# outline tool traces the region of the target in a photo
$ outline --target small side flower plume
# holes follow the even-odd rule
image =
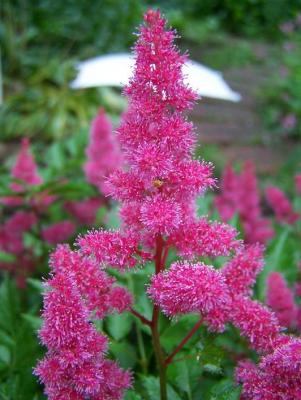
[[[231,292],[237,295],[248,295],[252,294],[251,288],[254,284],[256,280],[256,277],[263,267],[263,246],[258,244],[254,245],[249,245],[240,249],[232,259],[225,264],[221,271]]]
[[[90,134],[90,142],[87,148],[86,152],[88,159],[84,167],[84,169],[88,182],[94,185],[99,189],[101,193],[105,193],[105,187],[104,183],[106,178],[121,165],[122,160],[119,148],[112,131],[112,126],[103,109],[100,109],[98,114],[92,122]]]
[[[229,164],[225,169],[222,180],[222,193],[216,197],[215,204],[223,220],[228,221],[237,213],[240,218],[244,232],[245,240],[248,243],[254,243],[258,242],[263,244],[272,237],[274,233],[268,219],[263,218],[260,206],[260,199],[254,165],[251,161],[247,161],[244,165],[241,173],[236,175],[233,169]]]
[[[138,242],[136,236],[127,231],[127,235],[124,234],[118,231],[112,231],[96,230],[90,232],[83,237],[79,237],[77,243],[82,253],[86,256],[93,256],[95,260],[105,266],[120,269],[130,268],[135,266],[138,264],[140,252],[138,250]]]
[[[127,371],[122,371],[116,364],[104,358],[104,354],[107,348],[107,339],[102,334],[98,333],[89,319],[88,309],[84,305],[74,282],[71,277],[59,273],[49,280],[46,286],[47,291],[44,297],[44,309],[43,314],[44,322],[39,334],[42,342],[48,349],[45,358],[38,363],[35,372],[45,386],[45,392],[49,400],[68,399],[103,398],[121,399],[124,391],[132,384],[130,376]]]
[[[30,146],[29,140],[27,138],[23,138],[21,146],[21,149],[14,166],[12,169],[11,174],[12,177],[21,181],[26,185],[38,185],[42,183],[42,178],[38,175],[37,168],[36,164],[32,155],[29,148]],[[12,183],[11,186],[12,190],[18,192],[24,190],[22,183]]]
[[[68,245],[59,245],[51,256],[50,263],[53,272],[64,274],[73,278],[82,297],[85,298],[85,303],[90,312],[95,312],[96,317],[102,319],[107,315],[116,312],[121,313],[128,309],[132,302],[132,295],[124,288],[119,286],[115,286],[115,278],[108,275],[100,269],[98,263],[91,258],[83,257],[79,252],[75,252],[70,249]]]
[[[43,238],[48,244],[53,245],[64,242],[65,241],[75,234],[76,230],[76,226],[75,225],[72,221],[66,220],[51,225],[47,227],[42,230],[42,236]]]
[[[294,211],[292,205],[289,200],[283,192],[279,188],[272,186],[266,187],[266,198],[268,203],[275,213],[277,221],[289,224],[294,224],[299,218],[299,214]]]
[[[301,398],[301,341],[297,339],[291,339],[288,343],[278,347],[274,352],[266,356],[261,359],[258,366],[249,361],[245,361],[241,362],[236,371],[236,378],[239,383],[242,383],[242,394],[241,399],[248,400],[260,399],[265,400],[296,400]]]
[[[97,212],[103,203],[103,200],[99,198],[88,198],[88,199],[80,201],[75,202],[75,201],[65,203],[65,208],[71,215],[77,219],[79,223],[89,226],[89,225],[93,225],[96,221],[96,216]]]
[[[301,174],[299,174],[295,176],[295,184],[296,192],[299,194],[301,194]]]
[[[273,272],[269,274],[267,281],[267,295],[266,302],[269,307],[274,311],[279,321],[281,326],[289,328],[294,326],[296,321],[297,315],[297,307],[294,301],[294,297],[292,292],[289,288],[284,278],[279,272]]]
[[[24,138],[21,144],[21,148],[14,165],[11,171],[11,178],[20,181],[18,182],[12,182],[10,185],[11,190],[17,193],[24,192],[27,186],[40,185],[43,181],[39,175],[37,170],[37,166],[33,157],[30,151],[30,144],[28,138]],[[6,197],[0,200],[4,204],[12,207],[21,205],[23,203],[23,199],[18,196]]]
[[[179,314],[192,313],[200,313],[206,315],[211,312],[220,308],[225,308],[230,299],[224,279],[222,275],[212,267],[201,263],[194,264],[175,262],[169,270],[156,275],[152,278],[150,287],[148,289],[148,293],[155,303],[160,306],[165,314],[169,316],[175,316]]]
[[[257,351],[261,353],[266,353],[272,351],[282,339],[279,323],[275,315],[260,303],[258,302],[242,296],[234,297],[230,315],[230,321],[239,329],[243,336],[247,337],[250,342],[252,347]]]
[[[190,258],[197,256],[209,256],[213,257],[222,256],[228,256],[232,250],[237,250],[241,245],[241,241],[237,240],[237,231],[229,225],[217,222],[211,222],[204,218],[202,218],[195,222],[187,223],[171,235],[168,242],[172,244],[178,249],[180,255]]]

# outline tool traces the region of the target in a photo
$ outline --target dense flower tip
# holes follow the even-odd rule
[[[81,295],[85,300],[85,304],[89,311],[95,312],[96,317],[103,319],[106,315],[116,312],[120,313],[128,309],[132,302],[132,296],[125,288],[121,287],[115,286],[115,279],[107,274],[99,268],[99,264],[91,258],[83,257],[81,253],[72,251],[68,245],[59,245],[56,250],[52,253],[50,260],[50,265],[53,272],[64,274],[73,278]]]
[[[66,274],[58,273],[47,282],[47,291],[44,297],[44,309],[43,314],[44,322],[39,334],[43,344],[47,346],[48,352],[43,360],[38,363],[35,372],[45,386],[45,392],[50,400],[65,399],[103,398],[121,399],[124,390],[130,386],[131,380],[128,372],[121,370],[115,363],[104,358],[104,353],[107,348],[107,339],[102,334],[98,333],[89,319],[88,309],[84,306],[79,292],[74,281]]]
[[[289,224],[294,224],[299,218],[299,214],[294,211],[292,205],[289,200],[283,192],[278,188],[274,186],[270,186],[266,188],[266,198],[268,203],[275,213],[276,217],[279,222],[283,222]]]
[[[76,226],[73,222],[68,220],[64,220],[53,224],[45,228],[43,228],[42,232],[42,236],[45,241],[51,245],[53,245],[64,242],[65,241],[75,234],[76,230]]]
[[[138,264],[138,244],[137,237],[129,232],[125,235],[118,231],[112,231],[96,230],[90,232],[83,237],[79,237],[77,243],[82,253],[86,256],[90,256],[94,257],[96,261],[100,263],[104,266],[122,269],[134,267]]]
[[[269,307],[274,311],[279,321],[281,326],[289,328],[294,326],[297,316],[297,307],[294,300],[293,292],[289,288],[284,278],[279,272],[273,272],[269,274],[267,281],[267,295],[266,302]]]
[[[258,245],[250,245],[239,249],[236,255],[230,261],[226,263],[222,270],[222,273],[226,280],[227,284],[236,295],[247,295],[252,293],[251,287],[255,284],[257,274],[262,270],[264,262],[263,259],[263,251],[264,249],[262,245],[256,244]]]
[[[228,221],[237,213],[240,218],[244,232],[245,240],[248,243],[266,243],[274,234],[270,221],[262,216],[260,205],[260,199],[254,165],[251,161],[247,161],[244,165],[241,174],[236,174],[231,165],[227,165],[223,173],[221,188],[221,193],[215,198],[215,204],[223,220]]]
[[[242,383],[243,387],[242,392],[242,400],[279,400],[283,399],[288,400],[296,400],[301,398],[301,341],[297,339],[291,339],[288,343],[276,348],[275,351],[261,359],[258,366],[249,361],[242,361],[236,371],[236,378],[238,382]]]
[[[88,159],[84,167],[84,169],[88,182],[98,187],[101,192],[105,194],[105,179],[116,169],[121,165],[122,160],[119,147],[112,131],[112,126],[103,109],[100,109],[98,114],[92,122],[90,134],[90,142],[87,148],[86,153]]]
[[[152,278],[150,287],[148,289],[149,294],[156,304],[160,306],[166,315],[173,316],[180,314],[194,312],[205,314],[214,310],[225,306],[229,301],[229,297],[223,276],[212,267],[201,263],[194,264],[175,262],[168,271],[160,273]]]
[[[24,138],[21,145],[21,149],[16,160],[16,162],[11,172],[11,177],[21,181],[26,185],[37,185],[42,183],[42,178],[38,175],[37,168],[36,164],[32,155],[30,152],[30,144],[28,139]],[[17,192],[24,190],[24,186],[20,183],[11,183],[11,189]]]

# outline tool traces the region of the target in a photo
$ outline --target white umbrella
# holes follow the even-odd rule
[[[75,80],[71,84],[71,88],[76,89],[103,86],[116,86],[121,87],[128,83],[133,71],[134,63],[133,57],[129,54],[123,53],[117,54],[110,54],[89,59],[78,64],[78,74]],[[224,80],[221,73],[194,61],[187,61],[183,67],[183,72],[186,77],[185,79],[188,84],[193,89],[201,96],[215,98],[237,102],[241,99],[240,94],[233,91]]]

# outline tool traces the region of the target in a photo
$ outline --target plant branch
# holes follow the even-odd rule
[[[130,310],[131,313],[139,319],[142,323],[151,327],[152,325],[152,321],[147,319],[148,318],[146,318],[141,314],[137,311],[135,310],[131,307]]]
[[[174,350],[165,360],[165,366],[168,366],[172,361],[174,357],[184,346],[199,328],[201,325],[203,321],[202,317],[193,327]]]

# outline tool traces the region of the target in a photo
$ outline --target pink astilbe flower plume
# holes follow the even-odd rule
[[[266,188],[266,198],[268,203],[275,213],[277,221],[289,224],[293,224],[300,218],[299,214],[294,211],[292,205],[289,200],[286,196],[283,191],[278,188],[274,186],[270,186]]]
[[[301,341],[297,339],[293,339],[289,342],[276,348],[274,352],[266,356],[261,359],[258,366],[249,361],[242,361],[237,369],[236,374],[237,381],[243,384],[241,400],[296,400],[301,399]]]
[[[86,306],[90,311],[95,313],[98,318],[103,319],[105,316],[114,312],[122,313],[123,311],[128,310],[132,302],[132,296],[127,290],[122,287],[115,285],[115,278],[110,276],[100,269],[98,263],[94,260],[90,258],[85,258],[78,252],[74,252],[66,245],[59,245],[51,256],[50,263],[54,272],[64,274],[68,276],[72,276],[80,293],[86,300]]]
[[[95,197],[94,197],[79,201],[65,202],[65,208],[71,215],[77,219],[79,223],[86,225],[93,225],[96,220],[96,216],[97,212],[103,203],[102,199]]]
[[[294,326],[296,321],[297,313],[297,307],[295,303],[293,293],[288,286],[284,278],[279,272],[273,272],[269,274],[267,281],[267,297],[266,302],[269,307],[274,311],[278,319],[281,326],[289,328]]]
[[[236,174],[230,164],[226,167],[222,178],[221,193],[215,198],[215,204],[223,220],[228,222],[236,213],[239,215],[243,228],[245,241],[248,243],[265,243],[272,237],[274,233],[269,220],[263,217],[260,207],[260,199],[254,165],[251,161],[247,161],[244,165],[241,174]]]
[[[90,320],[88,308],[84,304],[83,300],[72,277],[60,271],[47,282],[44,298],[44,309],[43,314],[44,322],[39,334],[42,342],[48,348],[48,352],[43,360],[38,363],[35,372],[45,386],[45,392],[49,400],[68,399],[77,399],[82,400],[86,398],[95,399],[121,399],[124,390],[130,386],[131,380],[129,373],[120,369],[116,363],[105,359],[105,352],[107,348],[107,341],[106,337],[97,332]]]
[[[24,138],[21,145],[21,149],[14,166],[12,169],[11,174],[12,177],[21,181],[24,182],[24,185],[38,185],[42,183],[42,179],[39,175],[37,171],[37,167],[29,148],[30,144],[28,139]],[[14,183],[10,184],[13,191],[19,192],[24,190],[24,186],[20,183]]]
[[[171,265],[170,269],[153,277],[148,292],[156,304],[160,305],[166,315],[170,316],[174,316],[178,314],[193,313],[198,313],[206,314],[214,309],[222,307],[229,302],[229,297],[223,276],[212,267],[201,263],[195,264],[177,262]]]
[[[207,189],[215,186],[211,164],[192,158],[196,137],[191,123],[187,121],[184,112],[192,108],[197,96],[184,82],[182,68],[187,57],[180,54],[174,44],[175,32],[166,28],[166,22],[158,11],[149,10],[145,15],[134,50],[136,63],[133,76],[124,91],[128,99],[129,106],[116,133],[123,152],[123,165],[112,173],[106,183],[105,192],[120,202],[121,229],[113,231],[94,230],[76,239],[77,251],[71,251],[69,247],[60,246],[52,257],[51,263],[54,275],[49,284],[52,288],[45,296],[44,326],[41,332],[42,341],[49,347],[49,353],[37,370],[49,394],[59,390],[71,391],[85,399],[119,399],[123,389],[129,386],[129,376],[114,363],[104,359],[103,350],[85,343],[95,330],[89,320],[92,315],[102,318],[112,312],[129,311],[150,329],[160,380],[161,399],[167,399],[166,368],[204,321],[211,331],[224,331],[226,322],[235,325],[248,340],[257,352],[267,354],[291,340],[282,333],[276,317],[268,308],[250,298],[255,280],[263,265],[263,248],[259,245],[245,246],[237,237],[237,231],[229,225],[197,217],[196,200]],[[110,271],[118,276],[141,266],[152,260],[155,274],[151,277],[147,292],[154,304],[151,320],[139,313],[132,303],[132,296],[109,276]],[[199,321],[167,358],[160,342],[160,311],[172,318],[189,313],[200,314]],[[239,210],[247,221],[246,230],[250,242],[267,239],[257,227],[263,228],[253,170],[247,167],[242,179],[244,191],[240,198],[245,200],[245,208]],[[200,261],[200,257],[215,257],[228,256],[226,264],[219,270]],[[101,159],[102,150],[91,144],[94,158]],[[171,264],[169,269],[169,256],[185,258]],[[66,348],[71,361],[67,363]],[[70,323],[69,318],[74,319],[74,327]],[[86,338],[81,336],[86,328]],[[54,374],[47,373],[51,368]]]
[[[86,152],[88,159],[84,167],[84,169],[88,182],[94,185],[103,193],[105,193],[104,183],[106,178],[117,168],[121,165],[121,156],[119,148],[112,131],[112,126],[103,109],[100,109],[98,114],[92,122],[90,134],[90,142],[87,148]]]

